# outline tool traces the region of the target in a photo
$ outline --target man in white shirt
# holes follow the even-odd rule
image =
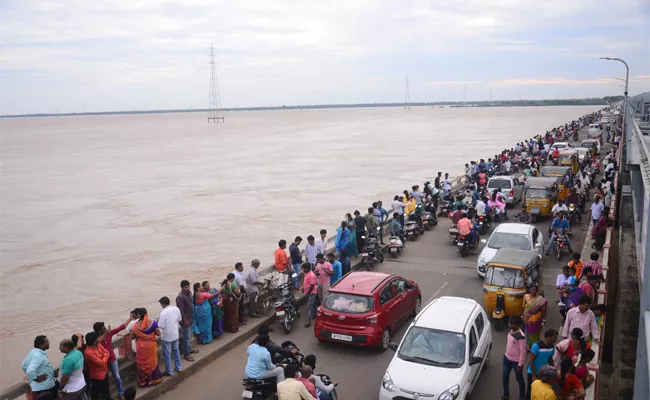
[[[325,253],[327,249],[327,232],[324,228],[320,230],[320,235],[315,241],[317,245],[320,245],[322,251]]]
[[[476,204],[475,209],[477,217],[480,216],[485,216],[486,214],[486,205],[482,198],[483,197],[479,198]]]
[[[558,212],[562,211],[566,213],[564,214],[568,213],[568,208],[564,203],[562,199],[558,199],[557,203],[554,205],[552,209],[552,213],[554,217],[556,216]]]
[[[445,173],[445,176],[443,180],[442,181],[443,190],[446,192],[447,192],[451,191],[452,187],[451,181],[449,178],[449,173]]]
[[[163,355],[165,367],[165,374],[172,377],[172,363],[171,359],[173,354],[176,373],[181,373],[181,358],[179,348],[179,324],[182,320],[180,309],[178,307],[170,305],[170,300],[166,295],[158,300],[163,309],[160,314],[158,322],[158,326],[162,331],[161,339],[163,350]]]
[[[244,270],[243,265],[240,261],[235,264],[235,270],[231,272],[235,275],[235,281],[241,289],[241,292],[246,298],[247,294],[247,287],[243,271]],[[240,325],[246,325],[245,311],[245,307],[238,307]],[[243,303],[244,298],[240,299]]]

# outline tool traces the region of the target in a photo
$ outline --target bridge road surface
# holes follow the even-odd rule
[[[422,292],[423,306],[435,298],[442,296],[456,296],[470,298],[483,305],[482,282],[476,271],[477,254],[462,258],[448,238],[449,219],[440,219],[439,225],[414,241],[408,241],[407,247],[398,258],[386,257],[384,262],[375,267],[376,271],[400,275],[419,283]],[[287,340],[295,342],[304,354],[314,354],[317,358],[317,372],[329,375],[338,384],[337,392],[341,400],[377,400],[382,378],[394,354],[390,349],[382,353],[369,349],[357,348],[336,343],[319,343],[314,336],[312,328],[304,328],[306,312],[303,307],[300,318],[289,335],[285,334],[277,323],[270,325],[276,330],[269,335],[277,344]],[[230,400],[241,399],[242,389],[241,383],[246,362],[247,341],[229,351],[160,397],[165,400],[188,398],[195,400]],[[487,369],[481,373],[470,399],[499,399],[502,393],[501,367],[506,341],[506,331],[497,332],[492,325],[493,346]],[[558,329],[561,321],[557,305],[555,281],[562,268],[571,258],[566,252],[559,262],[552,251],[550,256],[544,257],[542,265],[543,285],[548,302],[547,324],[544,328]],[[573,227],[572,247],[576,252],[582,249],[590,214],[586,214],[582,223]],[[535,225],[544,236],[545,247],[548,242],[548,230],[551,220],[546,218]],[[393,334],[392,341],[399,342],[410,324],[412,317]],[[518,396],[517,384],[513,372],[510,382],[511,399]],[[515,209],[508,209],[510,218],[521,209],[519,203]],[[588,258],[589,254],[582,254],[583,259]],[[585,207],[588,213],[590,203]],[[491,231],[483,238],[489,238]]]

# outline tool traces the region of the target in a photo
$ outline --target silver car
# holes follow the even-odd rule
[[[522,200],[523,192],[523,186],[519,180],[519,179],[511,175],[509,176],[494,176],[490,178],[487,184],[487,190],[491,193],[500,188],[505,198],[506,206],[513,207],[517,202]]]
[[[538,250],[541,259],[544,249],[544,241],[543,234],[533,225],[518,223],[502,223],[497,226],[488,240],[482,239],[481,243],[486,244],[479,256],[477,262],[477,273],[479,277],[484,278],[485,274],[486,265],[496,254],[499,249],[504,248],[524,250],[530,250],[534,249]]]

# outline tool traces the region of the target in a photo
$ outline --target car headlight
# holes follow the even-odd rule
[[[487,257],[482,254],[480,255],[479,256],[477,261],[478,265],[479,266],[485,266],[487,259]]]
[[[439,396],[439,400],[454,400],[458,397],[460,390],[460,389],[459,385],[455,385],[445,391]]]
[[[396,388],[388,372],[386,372],[382,380],[382,387],[387,390],[391,392],[395,392]]]

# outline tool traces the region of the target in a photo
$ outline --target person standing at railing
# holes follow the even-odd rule
[[[116,386],[116,390],[118,397],[123,396],[124,390],[121,377],[119,371],[119,367],[112,343],[113,336],[126,329],[126,326],[131,322],[132,318],[130,315],[129,318],[122,324],[114,329],[107,328],[103,322],[97,322],[93,325],[93,329],[100,337],[101,342],[100,343],[109,353],[109,362],[108,366]]]
[[[46,351],[50,348],[49,339],[44,335],[38,335],[34,340],[34,348],[28,354],[22,363],[21,367],[27,377],[32,392],[36,395],[46,392],[51,392],[55,397],[58,391],[58,384],[54,377],[54,371],[47,356]]]
[[[199,350],[192,350],[190,344],[192,335],[193,311],[194,307],[192,297],[190,281],[182,280],[180,284],[181,288],[181,292],[176,296],[176,304],[181,312],[182,318],[183,351],[185,360],[191,362],[195,361],[191,354],[196,354]]]
[[[377,234],[377,228],[379,227],[379,223],[377,219],[375,218],[374,213],[374,208],[370,207],[369,209],[368,207],[368,212],[364,217],[366,224],[367,231],[368,236],[376,236]]]
[[[250,266],[245,273],[246,287],[247,294],[249,299],[249,304],[251,311],[251,317],[256,318],[260,318],[259,310],[256,303],[257,295],[259,292],[259,288],[262,284],[259,279],[257,270],[260,265],[260,261],[256,259],[253,259]],[[298,272],[298,267],[294,269]]]
[[[342,273],[343,275],[347,274],[350,270],[350,262],[348,254],[348,248],[350,237],[350,233],[347,227],[346,221],[341,221],[341,225],[337,228],[337,232],[335,240],[335,246],[339,255],[342,267]]]
[[[598,343],[600,337],[600,333],[593,313],[590,309],[593,300],[588,296],[583,296],[580,297],[578,306],[571,309],[567,313],[567,315],[563,330],[563,336],[568,337],[573,328],[580,328],[583,332],[584,337],[586,340],[591,336]]]
[[[89,332],[85,337],[87,346],[84,353],[84,358],[88,366],[92,400],[97,400],[101,397],[105,399],[110,399],[108,372],[107,368],[109,359],[109,353],[104,347],[99,344],[97,332]],[[136,357],[143,357],[138,350]]]
[[[303,240],[300,236],[296,236],[293,243],[289,247],[289,252],[291,261],[294,271],[299,271],[300,267],[303,262],[302,255],[299,246]],[[294,286],[297,287],[297,285]]]
[[[325,229],[321,229],[319,233],[319,237],[315,240],[317,245],[320,245],[323,254],[325,254],[327,250],[327,243],[328,239],[327,236],[327,232]]]
[[[159,328],[162,330],[161,338],[161,342],[163,349],[163,359],[165,366],[165,375],[172,376],[174,370],[172,368],[172,358],[173,360],[176,373],[181,373],[182,367],[179,346],[179,324],[182,320],[181,311],[176,307],[170,305],[170,300],[166,295],[158,300],[162,308],[158,321]]]
[[[379,229],[380,242],[382,245],[385,244],[383,238],[384,224],[388,216],[388,212],[382,207],[382,202],[380,201],[375,202],[377,203],[373,203],[373,215],[377,220],[379,222],[380,230]]]
[[[356,235],[356,239],[357,249],[358,253],[360,253],[364,247],[365,241],[364,237],[366,230],[366,219],[362,216],[358,210],[354,210],[354,219]]]
[[[309,235],[307,238],[307,244],[305,247],[305,254],[306,260],[312,267],[312,269],[315,268],[317,261],[317,255],[323,253],[323,249],[316,243],[313,235]]]

